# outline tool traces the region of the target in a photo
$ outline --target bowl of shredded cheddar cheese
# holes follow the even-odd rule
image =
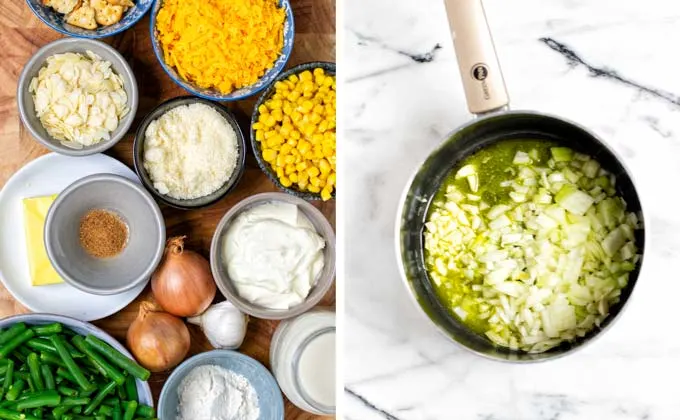
[[[155,55],[163,68],[173,81],[194,95],[207,99],[221,101],[236,101],[258,93],[272,83],[285,66],[292,51],[295,31],[293,13],[289,0],[208,0],[197,2],[186,0],[158,0],[153,6],[150,22],[151,39]]]

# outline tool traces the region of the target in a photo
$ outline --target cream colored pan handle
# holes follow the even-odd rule
[[[480,114],[500,109],[509,104],[509,99],[482,3],[482,0],[445,0],[448,18],[454,41],[457,58],[467,100],[468,107],[471,113]]]

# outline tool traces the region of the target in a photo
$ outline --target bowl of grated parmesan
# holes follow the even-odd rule
[[[245,169],[246,146],[244,136],[234,116],[226,109],[218,104],[196,97],[178,97],[162,103],[145,117],[137,129],[133,147],[134,167],[144,186],[162,203],[180,209],[192,209],[205,207],[216,203],[236,187]]]

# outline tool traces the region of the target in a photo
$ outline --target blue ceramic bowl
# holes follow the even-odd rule
[[[192,369],[203,365],[217,365],[246,377],[257,393],[259,403],[260,413],[258,420],[284,420],[284,406],[282,394],[275,379],[265,367],[253,358],[237,352],[226,350],[215,350],[199,354],[185,361],[175,369],[163,386],[158,405],[158,418],[165,420],[177,418],[178,402],[177,392],[181,382]]]
[[[264,89],[273,82],[285,66],[290,57],[293,48],[295,32],[294,19],[292,8],[289,0],[279,0],[279,5],[284,8],[286,15],[283,32],[284,38],[282,53],[272,67],[253,85],[236,90],[228,94],[224,94],[214,89],[206,89],[196,86],[182,78],[173,67],[168,65],[165,61],[163,51],[161,46],[155,29],[157,16],[162,4],[162,0],[157,0],[154,4],[151,14],[150,25],[150,34],[154,52],[163,69],[173,81],[192,94],[202,98],[217,101],[237,101],[256,94]]]
[[[154,2],[154,0],[133,0],[136,6],[129,9],[118,23],[108,26],[103,26],[93,30],[89,30],[77,27],[66,23],[63,15],[55,11],[49,7],[43,6],[41,0],[25,0],[35,15],[46,24],[56,31],[69,36],[94,39],[112,36],[122,32],[131,27],[146,14]]]

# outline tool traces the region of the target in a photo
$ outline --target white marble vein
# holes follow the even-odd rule
[[[435,330],[410,301],[398,275],[393,248],[393,224],[401,192],[410,174],[447,133],[471,118],[467,112],[441,0],[345,0],[345,49],[343,59],[345,120],[342,140],[344,193],[346,203],[346,261],[345,418],[355,420],[391,419],[518,420],[680,420],[680,333],[676,314],[680,299],[680,69],[680,2],[669,0],[486,0],[485,4],[514,109],[535,109],[561,115],[594,129],[622,155],[637,182],[650,226],[645,267],[627,311],[611,330],[586,349],[562,360],[527,366],[510,365],[484,360],[457,348]]]

